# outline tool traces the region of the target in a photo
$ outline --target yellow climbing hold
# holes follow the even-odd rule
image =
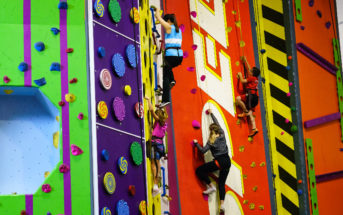
[[[234,10],[232,10],[232,14],[235,15],[238,13]]]
[[[263,205],[259,205],[259,209],[262,210],[264,210],[264,206]]]
[[[59,116],[56,116],[56,121],[59,122],[60,118]]]
[[[239,152],[244,152],[245,147],[244,146],[240,146],[239,148]]]
[[[249,205],[249,209],[254,210],[255,209],[255,205],[256,204],[252,203],[250,204]]]
[[[239,66],[241,64],[239,63],[241,62],[237,61],[235,62],[236,66]]]
[[[240,29],[241,25],[241,21],[236,21],[235,23],[236,27],[239,27]]]
[[[246,204],[250,201],[247,200],[243,200],[243,204]]]
[[[49,171],[45,171],[44,174],[44,176],[45,178],[49,176],[50,174],[50,172]]]
[[[130,17],[133,22],[137,24],[138,23],[139,23],[140,18],[138,9],[135,7],[133,7],[130,11]]]
[[[59,143],[59,131],[58,131],[54,133],[53,136],[53,144],[56,149],[58,149]]]
[[[256,164],[255,162],[252,162],[250,166],[253,168],[257,165]]]
[[[70,93],[69,93],[65,95],[65,100],[70,103],[74,102],[76,98],[75,95],[74,95]]]
[[[242,41],[240,41],[240,47],[245,47],[245,43],[242,39]]]
[[[260,168],[261,167],[265,166],[265,162],[261,162],[260,164]]]
[[[243,179],[247,179],[247,175],[245,174],[243,174]]]
[[[252,137],[248,137],[248,141],[251,142],[253,141],[253,138]]]
[[[259,187],[255,186],[251,189],[255,192],[256,192],[258,188]]]
[[[226,28],[227,33],[228,32],[231,32],[232,31],[232,27],[230,26]]]
[[[133,93],[132,92],[130,85],[125,85],[124,90],[126,95],[129,96]]]
[[[237,125],[240,125],[241,121],[239,118],[236,122]]]
[[[13,93],[13,90],[4,90],[4,93],[8,95]]]

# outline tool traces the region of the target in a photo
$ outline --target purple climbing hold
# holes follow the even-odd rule
[[[313,7],[314,3],[314,0],[310,0],[309,2],[309,6],[312,7]]]
[[[198,91],[196,90],[198,89],[194,88],[192,90],[191,88],[191,93],[194,94]]]
[[[179,28],[181,31],[183,33],[185,29],[185,27],[182,23],[179,27]]]
[[[205,77],[207,76],[203,75],[200,77],[201,81],[203,81],[207,78]]]
[[[190,54],[186,51],[184,51],[183,54],[183,58],[187,58],[189,55]]]
[[[316,12],[319,18],[323,17],[322,16],[322,14],[320,10],[316,10],[318,11]]]
[[[325,23],[325,26],[328,30],[331,26],[331,22],[329,21]]]
[[[300,28],[301,30],[305,30],[305,26],[301,25]]]
[[[188,67],[187,70],[191,72],[195,71],[195,68],[193,67]]]
[[[120,97],[115,97],[114,101],[113,102],[113,106],[115,117],[118,119],[116,120],[123,121],[124,119],[126,114],[125,111],[125,105],[123,101]]]
[[[197,120],[193,120],[192,123],[193,128],[198,129],[202,126],[200,124]]]

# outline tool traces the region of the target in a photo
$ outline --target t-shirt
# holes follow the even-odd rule
[[[156,121],[154,124],[153,133],[152,131],[152,136],[153,136],[163,139],[163,138],[165,135],[167,127],[167,123],[165,123],[162,127],[159,122]],[[155,142],[160,142],[158,143],[162,142],[161,140],[157,139],[156,139],[157,141]]]
[[[258,79],[258,78],[254,76],[250,76],[247,78],[247,82],[246,87],[248,89],[256,89],[257,91]],[[253,93],[255,93],[254,91]]]

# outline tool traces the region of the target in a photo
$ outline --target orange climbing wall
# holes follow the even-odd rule
[[[196,167],[203,163],[202,156],[197,153],[192,147],[190,143],[193,138],[202,140],[202,134],[201,130],[195,130],[192,126],[192,121],[195,120],[201,122],[201,115],[203,106],[208,100],[212,99],[217,103],[216,99],[206,93],[197,86],[197,71],[188,71],[188,67],[192,67],[196,68],[195,64],[196,60],[194,56],[194,52],[191,47],[193,43],[193,35],[192,30],[196,30],[206,37],[208,33],[194,21],[190,19],[189,1],[173,1],[169,0],[165,6],[165,12],[176,14],[179,25],[183,24],[185,27],[183,34],[183,43],[182,47],[184,51],[188,52],[189,56],[185,58],[182,65],[174,69],[176,84],[172,91],[172,109],[173,113],[175,142],[177,161],[179,190],[182,214],[216,214],[213,212],[209,212],[208,202],[204,200],[201,193],[204,187],[196,177],[195,172]],[[271,214],[267,174],[266,166],[260,166],[261,162],[265,162],[265,156],[260,111],[258,106],[256,110],[256,117],[257,127],[260,131],[252,143],[247,142],[248,131],[247,123],[242,122],[240,125],[236,125],[237,118],[233,116],[220,105],[219,106],[225,117],[230,131],[233,153],[233,160],[242,170],[241,178],[246,175],[246,179],[239,179],[243,181],[243,197],[228,187],[225,189],[232,192],[241,207],[241,214]],[[249,62],[253,67],[254,63],[249,8],[248,1],[233,0],[223,4],[225,13],[228,47],[224,47],[216,41],[215,42],[218,65],[216,69],[207,64],[220,77],[223,73],[219,68],[220,62],[219,57],[220,53],[224,53],[229,58],[231,63],[233,96],[238,96],[236,85],[237,81],[236,76],[237,72],[242,71],[241,65],[235,65],[243,51],[239,46],[240,34],[239,28],[236,27],[235,20],[239,21],[239,14],[241,18],[242,34],[245,43],[244,52]],[[214,0],[206,1],[195,0],[197,4],[206,4],[209,10],[214,10],[216,4]],[[190,93],[193,88],[198,89],[195,94]],[[256,192],[252,191],[254,186],[258,186]],[[249,167],[255,161],[256,167]],[[239,151],[239,147],[244,148],[244,152]],[[243,204],[243,200],[248,200],[248,204]],[[259,207],[264,208],[263,213]],[[216,35],[211,35],[213,40]],[[202,44],[197,44],[199,48]],[[249,210],[249,205],[253,208]]]
[[[300,93],[303,122],[307,120],[334,113],[339,112],[336,85],[336,77],[325,70],[299,52],[297,53],[298,63],[298,70],[300,86]],[[333,0],[315,0],[313,7],[309,6],[308,1],[302,1],[302,13],[303,19],[302,23],[295,23],[296,41],[303,43],[319,54],[333,64],[334,64],[332,41],[334,34],[333,25],[328,30],[324,24],[329,21],[333,24],[331,18],[330,3],[332,7],[332,15],[335,21],[335,9]],[[340,125],[339,120],[309,129],[304,128],[304,137],[312,139],[313,147],[315,171],[316,175],[339,171],[343,170],[343,154],[338,150],[343,146],[340,140],[341,134]],[[341,203],[341,193],[343,193],[343,179],[340,179],[317,184],[317,189],[319,214],[342,214],[343,210],[343,206]],[[322,17],[317,16],[317,10],[321,11]],[[306,28],[302,31],[300,26],[304,26]]]

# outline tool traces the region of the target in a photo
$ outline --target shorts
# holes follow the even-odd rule
[[[152,146],[153,150],[152,157],[153,159],[160,160],[164,155],[165,157],[165,153],[164,144],[162,143],[156,143],[152,142]]]
[[[241,97],[241,99],[245,104],[247,109],[250,110],[254,108],[258,105],[259,98],[258,95],[254,94],[243,94],[239,96]]]

